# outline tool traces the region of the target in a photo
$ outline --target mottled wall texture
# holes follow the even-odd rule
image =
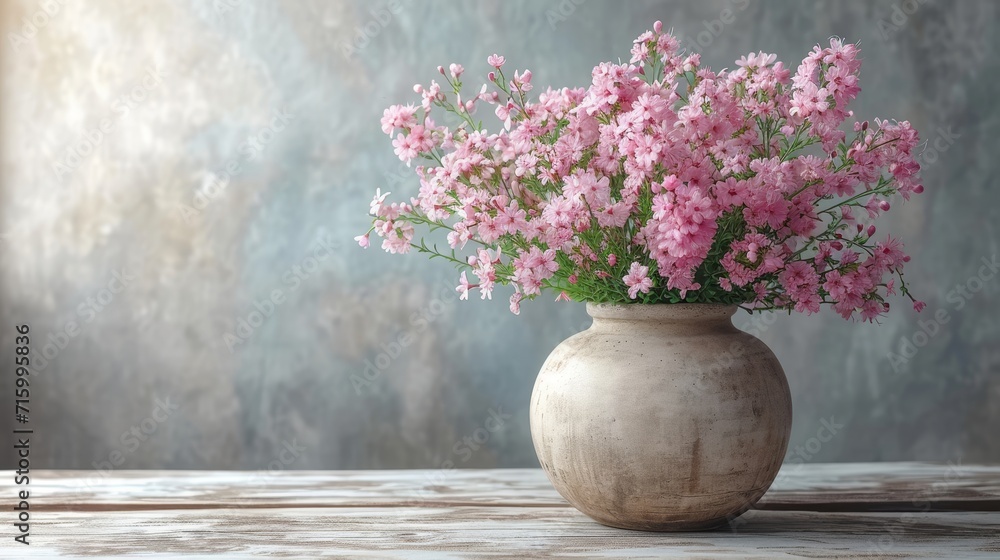
[[[998,254],[1000,106],[998,102],[1000,4],[992,0],[850,0],[546,1],[14,0],[1,3],[2,79],[0,86],[0,359],[0,430],[7,439],[12,421],[14,324],[29,323],[36,352],[51,343],[31,382],[34,467],[165,468],[253,469],[439,467],[449,460],[463,467],[536,466],[527,423],[529,395],[536,372],[552,347],[589,323],[583,305],[538,301],[511,316],[505,300],[456,302],[454,269],[416,256],[396,257],[358,248],[350,238],[367,228],[367,206],[374,188],[415,192],[416,187],[377,124],[385,105],[414,98],[411,86],[434,78],[436,66],[461,61],[472,77],[486,75],[486,56],[502,52],[514,68],[532,67],[538,84],[583,85],[597,61],[627,58],[632,39],[660,18],[717,69],[752,50],[771,51],[794,66],[813,45],[835,35],[861,42],[865,63],[858,117],[907,117],[925,136],[925,193],[897,211],[889,228],[909,242],[912,290],[929,303],[919,317],[902,299],[879,325],[847,323],[831,312],[813,316],[737,315],[737,325],[759,334],[778,354],[789,375],[796,410],[789,461],[933,460],[959,462],[1000,461],[1000,320]],[[285,297],[265,304],[278,288]]]

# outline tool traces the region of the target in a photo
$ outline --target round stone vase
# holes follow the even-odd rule
[[[619,528],[653,531],[704,530],[722,526],[751,507],[771,485],[785,456],[793,416],[788,382],[776,357],[762,341],[733,327],[734,306],[703,304],[614,305],[587,304],[593,326],[561,343],[546,360],[537,378],[530,402],[530,431],[540,464],[557,491],[578,509],[600,523]]]

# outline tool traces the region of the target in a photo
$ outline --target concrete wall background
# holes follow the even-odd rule
[[[528,398],[537,368],[557,342],[588,324],[583,305],[536,301],[512,317],[504,301],[445,302],[454,284],[451,269],[415,256],[398,258],[356,248],[350,238],[366,228],[366,206],[375,187],[416,191],[377,124],[384,106],[412,98],[411,84],[430,81],[438,64],[461,62],[471,76],[485,76],[487,55],[500,51],[514,68],[532,67],[538,84],[585,85],[596,62],[627,57],[632,39],[659,18],[699,49],[713,67],[724,67],[751,49],[775,52],[793,68],[813,45],[833,35],[861,41],[865,63],[857,116],[909,118],[929,142],[924,174],[927,192],[898,211],[890,228],[904,238],[914,259],[907,276],[929,307],[918,317],[902,299],[881,325],[848,324],[831,312],[811,317],[737,317],[737,325],[757,331],[782,359],[792,386],[796,416],[789,459],[808,461],[893,460],[1000,461],[1000,333],[997,278],[979,278],[982,261],[997,256],[998,41],[1000,6],[990,0],[864,1],[794,0],[488,2],[400,1],[398,5],[376,1],[67,1],[47,16],[41,1],[16,0],[0,7],[3,82],[0,86],[0,357],[13,363],[14,324],[29,323],[36,350],[73,321],[78,328],[32,381],[35,466],[90,469],[115,457],[119,468],[334,468],[439,467],[447,460],[470,467],[535,465],[527,424]],[[288,298],[231,353],[223,338],[276,288]],[[293,288],[286,278],[324,243],[337,248]],[[492,413],[506,415],[504,427],[475,449],[464,443]],[[367,360],[387,366],[358,392],[350,377],[363,373]],[[66,152],[104,126],[93,152],[73,160]],[[907,341],[923,343],[913,358],[895,368],[886,354],[900,351]],[[129,282],[105,304],[88,304],[113,282],[116,271]],[[405,331],[415,338],[395,359],[378,358]],[[220,193],[210,187],[232,161],[240,167]],[[813,441],[824,421],[844,426],[828,442]],[[12,383],[0,383],[0,403],[12,402]],[[285,447],[295,448],[292,461],[277,461]],[[288,123],[266,133],[279,113]],[[260,147],[246,144],[249,136],[268,139]],[[935,312],[948,321],[934,329]]]

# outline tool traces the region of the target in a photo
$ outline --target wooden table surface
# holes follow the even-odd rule
[[[786,465],[761,503],[727,528],[711,532],[662,534],[627,531],[601,526],[566,504],[538,469],[424,471],[416,470],[379,471],[287,472],[116,471],[105,476],[93,471],[36,471],[31,474],[31,546],[14,543],[13,514],[8,505],[16,494],[12,476],[4,476],[0,485],[0,524],[4,527],[0,558],[285,558],[527,558],[531,557],[598,558],[1000,558],[1000,466],[942,465],[919,463]]]

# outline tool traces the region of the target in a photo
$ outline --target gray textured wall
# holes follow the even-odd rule
[[[901,300],[881,325],[848,324],[835,315],[737,317],[737,324],[758,332],[785,364],[794,396],[795,422],[789,459],[808,461],[881,460],[1000,461],[999,277],[979,279],[981,259],[997,255],[998,53],[998,4],[992,0],[623,2],[506,0],[489,2],[68,0],[49,17],[35,0],[2,3],[2,84],[0,88],[0,317],[0,358],[12,364],[14,323],[29,323],[36,350],[52,339],[51,357],[32,381],[35,466],[86,468],[114,459],[118,468],[348,468],[467,466],[534,466],[527,421],[528,398],[537,368],[557,342],[588,324],[582,305],[538,301],[512,317],[504,300],[457,302],[451,298],[452,269],[415,256],[395,257],[355,248],[350,238],[365,229],[367,202],[375,186],[414,190],[377,123],[385,105],[412,98],[411,84],[430,81],[437,65],[461,61],[472,76],[484,74],[487,55],[500,51],[515,68],[532,67],[538,84],[584,85],[595,62],[627,57],[631,40],[659,17],[699,48],[712,66],[723,67],[750,50],[772,51],[794,67],[811,46],[833,35],[861,41],[865,60],[858,117],[907,117],[929,141],[924,174],[927,192],[896,212],[891,228],[909,242],[913,291],[929,302],[920,318]],[[225,339],[275,288],[287,298],[231,352]],[[492,413],[504,415],[504,426],[480,446],[466,444]],[[908,340],[921,344],[913,357],[894,365],[886,353],[902,351]],[[414,341],[392,358],[378,356],[408,331]],[[384,366],[370,384],[354,387],[368,361]],[[843,425],[829,442],[814,439],[823,423]],[[12,406],[12,383],[0,382],[0,411]],[[178,409],[157,412],[157,398]],[[12,418],[0,414],[3,437]],[[305,265],[296,285],[288,276]]]

